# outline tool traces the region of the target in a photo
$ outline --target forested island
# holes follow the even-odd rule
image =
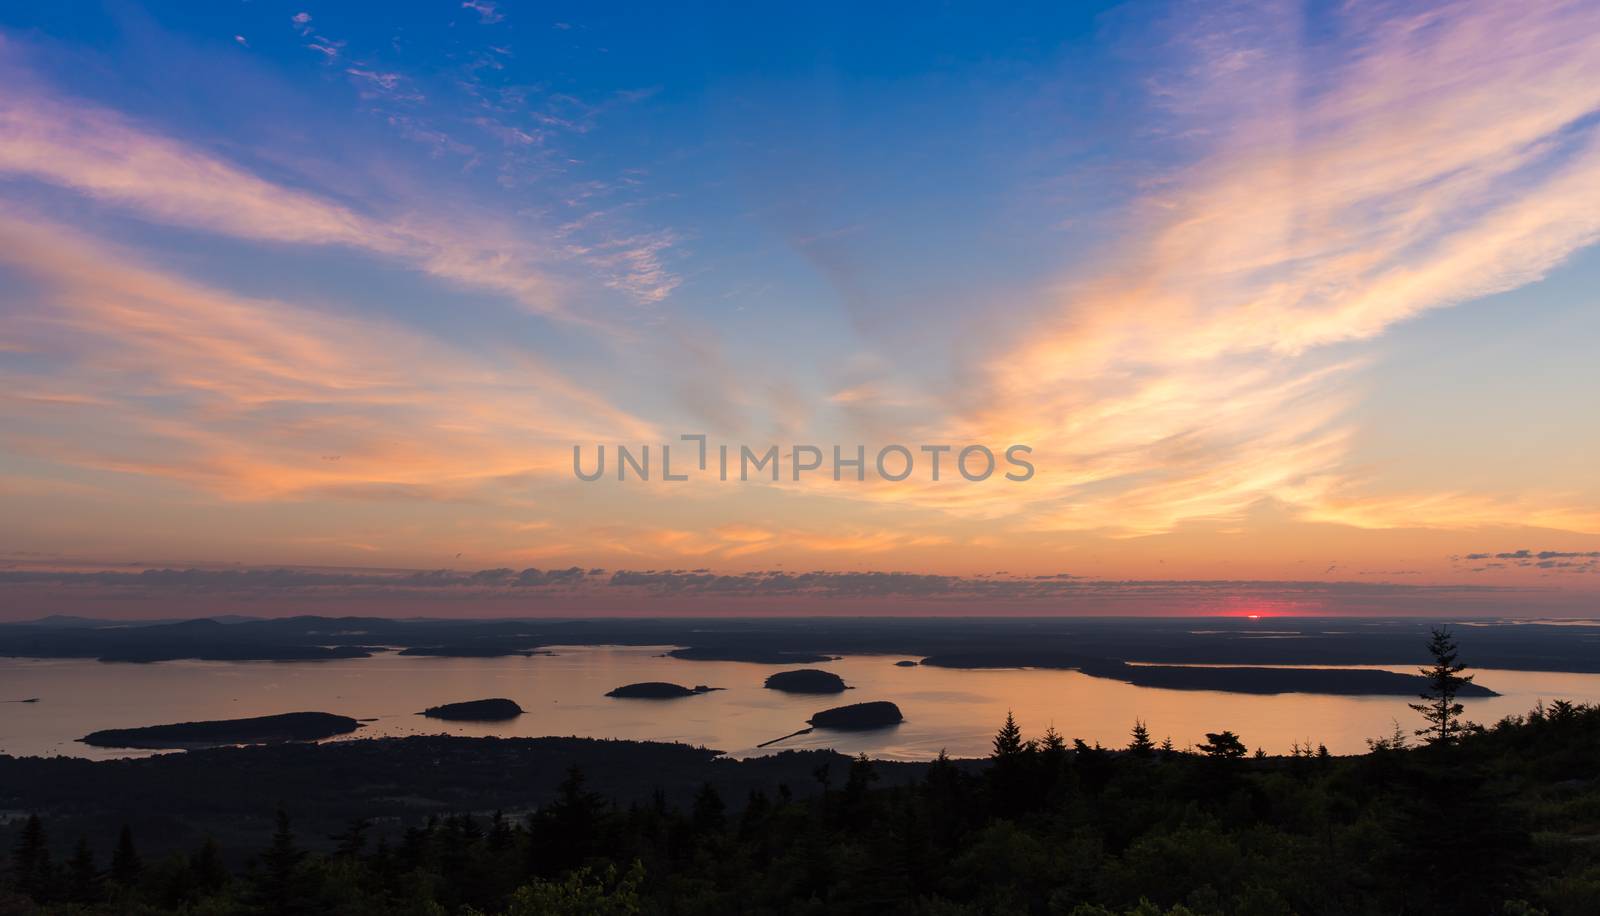
[[[840,676],[834,673],[817,669],[798,669],[798,670],[775,673],[764,680],[764,688],[783,692],[803,694],[831,694],[843,692],[849,688]]]
[[[428,708],[419,714],[426,717],[452,721],[505,721],[522,715],[524,711],[515,701],[505,698],[492,698],[444,704]]]
[[[904,721],[904,717],[897,705],[887,701],[873,701],[826,709],[818,712],[806,721],[814,727],[846,730],[888,727]]]
[[[95,746],[146,749],[176,749],[234,744],[254,744],[299,741],[314,741],[352,732],[362,726],[355,718],[322,712],[296,712],[262,717],[180,723],[142,727],[99,730],[83,737],[81,742]]]
[[[668,682],[643,682],[616,687],[605,695],[615,698],[642,699],[673,699],[687,697],[705,693],[720,689],[701,685],[690,688]]]

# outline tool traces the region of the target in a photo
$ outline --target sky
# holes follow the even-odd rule
[[[69,612],[123,618],[214,613],[590,614],[882,613],[1595,615],[1600,608],[1600,359],[1600,7],[1593,3],[1177,3],[764,7],[451,2],[321,5],[315,2],[67,3],[0,7],[0,620]],[[977,482],[955,471],[965,448],[987,447],[997,466]],[[652,454],[649,479],[617,479],[619,447]],[[741,447],[779,462],[738,478]],[[719,479],[718,446],[733,454],[731,480]]]

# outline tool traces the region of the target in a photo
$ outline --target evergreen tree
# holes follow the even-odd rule
[[[1206,733],[1207,742],[1198,745],[1199,750],[1210,757],[1220,759],[1233,759],[1242,758],[1247,753],[1247,749],[1238,736],[1227,730],[1217,733]]]
[[[231,875],[223,861],[219,845],[214,838],[207,836],[195,853],[189,858],[189,868],[197,889],[202,896],[214,894],[226,887],[231,880]]]
[[[143,869],[143,864],[135,845],[130,827],[124,823],[120,831],[118,842],[113,853],[110,865],[110,876],[112,881],[123,888],[131,888],[137,884]]]
[[[1013,760],[1021,756],[1024,752],[1025,746],[1020,729],[1012,713],[1009,709],[1005,722],[993,740],[993,750],[992,757],[998,761],[1003,760]]]
[[[72,902],[82,904],[91,904],[97,901],[100,895],[99,877],[93,855],[86,838],[80,836],[71,859],[67,862],[66,890],[68,897]]]
[[[1128,749],[1137,756],[1148,756],[1154,751],[1155,747],[1150,737],[1146,725],[1140,720],[1136,719],[1135,724],[1131,732],[1131,741]]]
[[[707,781],[701,785],[694,798],[691,819],[696,832],[702,835],[720,832],[724,826],[726,805],[718,791]]]
[[[514,838],[514,832],[511,824],[504,816],[502,811],[495,810],[487,836],[489,846],[492,851],[499,852],[507,849],[512,845]]]
[[[556,799],[529,818],[531,870],[534,874],[549,876],[558,875],[580,865],[599,850],[605,810],[604,800],[598,795],[587,790],[582,770],[574,764],[558,788]]]
[[[366,835],[370,827],[370,822],[361,818],[355,818],[348,822],[345,830],[330,837],[335,843],[335,855],[340,858],[353,859],[359,856],[366,846]]]
[[[30,814],[13,849],[12,861],[15,886],[18,891],[38,901],[46,899],[51,881],[51,867],[46,833],[42,821],[37,814]]]
[[[1066,751],[1066,742],[1060,733],[1055,730],[1052,723],[1047,729],[1039,743],[1039,750],[1053,757],[1058,757]]]
[[[1438,746],[1453,744],[1459,737],[1464,727],[1461,716],[1465,708],[1455,700],[1459,690],[1473,681],[1473,675],[1461,676],[1466,666],[1458,661],[1457,647],[1446,627],[1433,628],[1428,650],[1434,659],[1434,665],[1418,670],[1428,681],[1427,690],[1419,696],[1426,702],[1409,704],[1412,709],[1422,714],[1429,724],[1415,731],[1416,735],[1424,738],[1427,744]]]
[[[256,891],[258,901],[266,912],[279,916],[303,911],[297,887],[298,871],[306,853],[297,846],[289,816],[281,804],[276,812],[274,833],[269,848],[260,855],[261,870]]]

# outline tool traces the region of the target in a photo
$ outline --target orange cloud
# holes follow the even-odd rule
[[[259,499],[314,494],[463,499],[485,483],[570,472],[563,460],[568,443],[617,436],[651,438],[653,428],[516,351],[464,353],[382,322],[341,317],[282,302],[236,296],[138,265],[125,255],[62,228],[0,212],[0,262],[34,279],[43,289],[36,299],[8,301],[8,332],[32,354],[52,361],[46,378],[15,371],[0,407],[10,418],[5,440],[15,450],[93,468],[176,478],[230,498]]]
[[[1331,345],[1366,340],[1415,315],[1530,283],[1600,235],[1600,133],[1583,120],[1600,107],[1600,8],[1584,3],[1535,7],[1466,3],[1387,19],[1349,8],[1343,26],[1361,37],[1361,48],[1315,74],[1306,72],[1297,16],[1210,23],[1192,31],[1195,65],[1167,96],[1176,120],[1215,138],[1210,155],[1149,192],[1133,238],[1105,259],[1119,269],[1067,285],[1044,324],[990,363],[963,432],[982,441],[1028,442],[1051,464],[1013,509],[1035,514],[1041,526],[1153,533],[1187,520],[1234,517],[1268,497],[1299,506],[1310,519],[1370,520],[1377,514],[1321,502],[1332,490],[1310,482],[1345,475],[1352,374],[1360,365]],[[1514,501],[1437,495],[1411,499],[1444,518],[1587,524],[1592,512],[1529,508]]]

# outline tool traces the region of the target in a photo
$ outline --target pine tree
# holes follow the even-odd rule
[[[1148,756],[1155,750],[1146,725],[1141,721],[1137,719],[1131,733],[1132,739],[1128,749],[1137,756]]]
[[[1211,757],[1222,759],[1234,759],[1243,757],[1247,753],[1247,749],[1238,736],[1226,730],[1219,733],[1206,733],[1207,742],[1198,745],[1199,750]]]
[[[13,851],[12,858],[15,886],[18,891],[40,902],[45,897],[50,883],[51,868],[46,833],[42,822],[37,814],[31,814],[26,821]]]
[[[1009,710],[1004,724],[995,737],[993,743],[993,758],[997,760],[1009,760],[1018,758],[1023,754],[1025,745],[1018,725],[1012,712]]]
[[[1039,749],[1043,752],[1054,757],[1058,757],[1065,753],[1066,747],[1065,739],[1054,728],[1052,723],[1039,741]]]
[[[491,821],[491,825],[487,835],[489,848],[493,851],[499,852],[511,847],[514,840],[514,834],[511,824],[504,816],[502,811],[496,810]]]
[[[73,855],[67,864],[67,893],[72,902],[83,904],[91,904],[97,902],[99,895],[98,874],[93,855],[86,838],[80,836]]]
[[[356,818],[349,821],[344,831],[329,837],[335,842],[335,857],[353,860],[359,856],[365,848],[367,832],[370,828],[370,822],[363,818]]]
[[[694,797],[691,818],[696,833],[703,835],[722,831],[724,825],[726,805],[715,787],[707,781],[700,788]]]
[[[1430,745],[1448,745],[1457,741],[1464,727],[1461,716],[1465,708],[1455,700],[1461,688],[1471,683],[1474,676],[1460,676],[1467,666],[1458,662],[1457,647],[1446,627],[1433,628],[1428,650],[1434,659],[1434,665],[1418,670],[1428,681],[1428,689],[1419,696],[1426,702],[1409,704],[1412,709],[1422,714],[1429,725],[1414,732]]]
[[[299,913],[297,887],[297,872],[306,853],[297,846],[289,817],[285,809],[280,805],[276,813],[276,825],[270,846],[260,857],[262,869],[257,890],[258,901],[267,912],[275,914]]]
[[[214,894],[228,885],[231,879],[231,875],[222,859],[221,849],[215,839],[208,836],[189,860],[189,869],[193,877],[197,890],[203,895]]]
[[[530,840],[528,851],[531,872],[538,875],[553,876],[574,869],[600,849],[606,811],[605,799],[587,790],[584,774],[578,766],[573,765],[558,788],[556,798],[535,812],[528,821]]]
[[[117,845],[114,850],[110,865],[110,876],[113,882],[125,888],[134,886],[138,882],[143,866],[135,845],[130,827],[125,824],[121,829]]]

